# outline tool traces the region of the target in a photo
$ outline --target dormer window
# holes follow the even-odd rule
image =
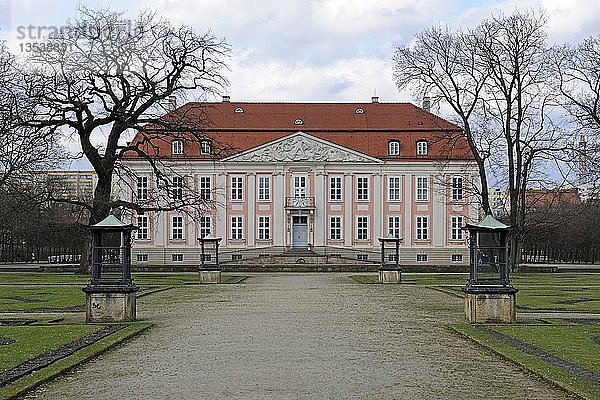
[[[303,125],[304,123],[302,119],[298,118],[294,121],[295,126],[296,125]]]
[[[244,113],[244,112],[243,108],[239,107],[238,107],[234,109],[234,113]]]
[[[389,141],[388,146],[388,154],[391,156],[396,156],[400,154],[400,145],[399,141],[394,141]]]
[[[355,110],[355,114],[364,114],[365,112],[366,111],[362,108],[356,108]]]
[[[428,142],[424,140],[419,140],[421,141],[417,141],[416,145],[416,149],[417,155],[427,155],[428,153]]]
[[[185,152],[183,150],[184,148],[184,144],[182,140],[173,140],[172,143],[172,154],[175,155],[181,155]]]
[[[212,150],[212,144],[210,140],[202,140],[201,143],[201,154],[211,154]]]

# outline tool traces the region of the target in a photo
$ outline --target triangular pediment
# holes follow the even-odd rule
[[[298,132],[232,156],[225,159],[222,161],[249,162],[326,162],[331,163],[335,162],[364,163],[384,163],[381,160],[330,142],[314,137],[303,132]]]

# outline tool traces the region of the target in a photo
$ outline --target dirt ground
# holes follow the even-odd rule
[[[565,399],[569,396],[466,340],[448,332],[445,325],[463,320],[462,300],[417,285],[357,285],[344,274],[253,274],[243,284],[187,286],[141,298],[138,305],[138,318],[156,323],[156,327],[28,395],[27,399],[400,399]]]

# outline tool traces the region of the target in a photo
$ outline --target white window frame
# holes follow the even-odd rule
[[[428,255],[426,254],[417,254],[416,257],[416,261],[419,262],[427,262],[428,260]]]
[[[271,225],[270,216],[258,216],[257,231],[257,241],[271,241]]]
[[[330,201],[342,201],[343,197],[343,176],[331,176],[329,180],[330,189],[329,192],[329,197]]]
[[[271,176],[267,175],[259,175],[257,178],[257,201],[271,201]]]
[[[292,177],[292,182],[293,198],[307,198],[309,191],[308,187],[309,183],[308,175],[304,174],[293,174]]]
[[[356,240],[359,241],[364,241],[369,240],[369,217],[367,216],[357,216],[356,219]]]
[[[388,235],[391,235],[398,238],[401,238],[401,217],[399,216],[388,216]]]
[[[429,201],[429,177],[421,176],[417,177],[416,178],[416,201]]]
[[[329,231],[329,236],[330,240],[341,240],[343,239],[342,232],[342,217],[340,216],[330,216]]]
[[[184,260],[184,254],[180,253],[173,253],[171,254],[172,258],[172,262],[183,262]]]
[[[416,154],[419,155],[427,155],[428,153],[428,142],[424,140],[420,140],[416,142]]]
[[[451,216],[450,227],[451,225],[451,231],[450,240],[455,241],[462,241],[464,238],[464,234],[462,229],[460,228],[463,226],[464,222],[464,217],[462,216]]]
[[[452,201],[463,201],[464,197],[464,178],[461,176],[453,176],[452,179]]]
[[[231,216],[230,219],[230,236],[231,240],[243,240],[243,227],[244,229],[243,222],[243,216]]]
[[[148,216],[144,215],[138,215],[137,217],[136,224],[138,228],[136,232],[137,236],[137,240],[149,240],[149,220]]]
[[[454,262],[458,263],[459,262],[463,262],[463,258],[464,258],[462,254],[452,254],[451,257],[451,261]]]
[[[362,201],[369,202],[370,180],[368,176],[358,176],[356,180],[356,201]]]
[[[136,188],[137,200],[148,200],[149,194],[149,178],[146,176],[139,176],[141,177],[137,177],[136,184]]]
[[[212,198],[212,177],[210,176],[200,176],[198,180],[199,191],[199,195],[200,199],[205,200],[211,200]]]
[[[183,196],[184,178],[179,176],[174,176],[172,179],[172,183],[170,193],[170,197],[174,200],[183,200]]]
[[[400,142],[395,140],[393,140],[388,142],[388,154],[391,156],[395,156],[400,154]]]
[[[212,144],[210,140],[201,140],[200,147],[200,153],[203,154],[211,154],[212,152]]]
[[[149,260],[149,255],[145,253],[140,253],[136,254],[136,261],[139,262],[148,262]]]
[[[198,221],[199,231],[199,237],[202,238],[212,233],[212,217],[210,216],[200,216]]]
[[[172,141],[172,154],[175,155],[183,155],[184,153],[184,144],[183,140],[177,139]]]
[[[171,240],[185,240],[184,229],[184,225],[185,227],[183,216],[179,215],[172,215],[171,218]]]
[[[427,216],[416,216],[416,232],[415,239],[419,241],[428,241],[429,239],[429,217]]]
[[[401,201],[401,196],[402,178],[399,176],[388,176],[388,201]]]
[[[231,189],[231,200],[236,201],[243,201],[244,199],[243,191],[244,187],[244,177],[242,176],[232,176],[230,177]]]

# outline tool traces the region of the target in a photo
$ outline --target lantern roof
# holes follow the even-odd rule
[[[466,224],[463,229],[476,230],[489,230],[493,231],[506,230],[510,230],[511,227],[501,222],[496,219],[490,214],[486,214],[486,216],[479,222],[475,224]]]
[[[213,233],[210,233],[201,238],[198,239],[201,241],[217,241],[217,242],[222,240],[222,238],[218,238],[213,235],[211,234]]]
[[[91,226],[92,229],[118,230],[128,230],[137,229],[131,224],[126,224],[113,215],[110,215],[101,221]]]
[[[391,233],[388,234],[388,235],[382,238],[378,238],[379,241],[382,242],[384,241],[389,242],[399,242],[403,241],[404,238],[400,238],[395,236]]]

